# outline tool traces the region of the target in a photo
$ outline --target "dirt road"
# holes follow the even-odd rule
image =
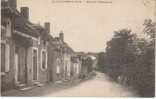
[[[101,96],[108,97],[131,97],[135,96],[134,94],[122,86],[114,82],[110,81],[108,77],[105,74],[101,73],[97,73],[97,76],[94,78],[90,80],[84,82],[78,85],[77,86],[62,90],[58,92],[55,92],[44,95],[47,96],[70,96],[68,97],[73,96],[98,96],[103,97]]]

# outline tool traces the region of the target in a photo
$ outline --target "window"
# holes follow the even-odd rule
[[[76,73],[79,74],[79,64],[77,64],[76,67],[77,68]]]
[[[57,64],[56,69],[56,73],[59,74],[60,74],[60,60],[58,58],[56,61],[56,66]]]
[[[58,74],[60,74],[60,69],[59,65],[57,65],[56,72]]]
[[[42,50],[41,53],[41,62],[42,68],[43,70],[47,69],[47,54],[46,50]]]
[[[5,53],[6,49],[5,51],[6,47],[5,44],[2,43],[1,46],[1,72],[5,72],[5,66],[6,54],[5,56],[6,52]]]
[[[46,41],[44,39],[43,44],[45,48],[46,46]]]
[[[38,73],[37,69],[38,61],[37,58],[38,60],[37,55],[38,57],[37,52],[38,50],[34,48],[33,51],[33,80],[37,80],[37,71]]]
[[[5,29],[4,32],[5,32],[5,36],[10,37],[11,35],[11,20],[9,19],[4,19],[2,23],[3,24],[2,28],[4,28],[1,30]],[[3,31],[2,30],[2,32],[3,32]]]
[[[1,43],[1,72],[5,73],[3,72],[9,72],[10,60],[10,49],[9,45],[5,43]]]
[[[9,72],[10,66],[10,47],[7,43],[6,46],[6,67],[5,72]]]
[[[3,41],[6,37],[6,28],[3,26],[1,26],[1,38]]]

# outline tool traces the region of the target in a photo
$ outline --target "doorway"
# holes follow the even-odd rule
[[[37,66],[38,61],[37,63],[38,60],[37,55],[38,57],[37,51],[38,53],[38,50],[34,48],[33,51],[33,80],[36,81],[37,81],[37,75],[38,67],[37,69],[38,64]]]
[[[27,49],[22,47],[16,47],[15,56],[15,61],[16,71],[16,75],[15,79],[18,84],[26,84],[27,82]]]

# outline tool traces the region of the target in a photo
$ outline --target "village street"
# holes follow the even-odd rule
[[[7,93],[6,93],[3,95],[10,96],[42,96],[46,97],[61,96],[93,96],[91,97],[97,96],[114,97],[112,96],[119,97],[131,97],[135,96],[134,94],[127,89],[118,84],[111,81],[109,79],[106,75],[102,73],[96,72],[97,75],[95,77],[88,80],[83,81],[78,83],[78,81],[76,81],[77,83],[72,84],[70,83],[58,85],[51,84],[40,87],[34,88],[32,90],[22,91],[14,91]]]
[[[45,96],[70,96],[68,97],[73,96],[84,96],[84,97],[88,96],[95,97],[93,96],[99,97],[103,97],[101,96],[108,97],[134,97],[135,95],[133,94],[125,88],[120,85],[113,82],[109,80],[109,79],[105,74],[97,72],[97,73],[96,77],[92,79],[78,85],[74,87],[60,91],[59,92],[46,94]]]

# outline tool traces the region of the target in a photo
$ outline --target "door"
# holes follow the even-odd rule
[[[19,54],[15,53],[15,83],[19,83],[18,78],[18,55]]]
[[[26,48],[22,47],[18,48],[16,48],[15,58],[16,70],[16,77],[17,75],[16,79],[19,84],[25,84],[27,81],[27,52]]]
[[[6,50],[5,46],[6,48],[5,44],[2,43],[1,46],[1,72],[5,72],[5,68],[6,64],[5,61],[6,63]]]
[[[65,79],[69,78],[68,77],[68,74],[67,76],[68,72],[67,69],[68,69],[67,65],[67,61],[65,61],[65,72],[64,70],[65,74]]]
[[[33,49],[33,80],[37,80],[37,50],[35,49]]]

